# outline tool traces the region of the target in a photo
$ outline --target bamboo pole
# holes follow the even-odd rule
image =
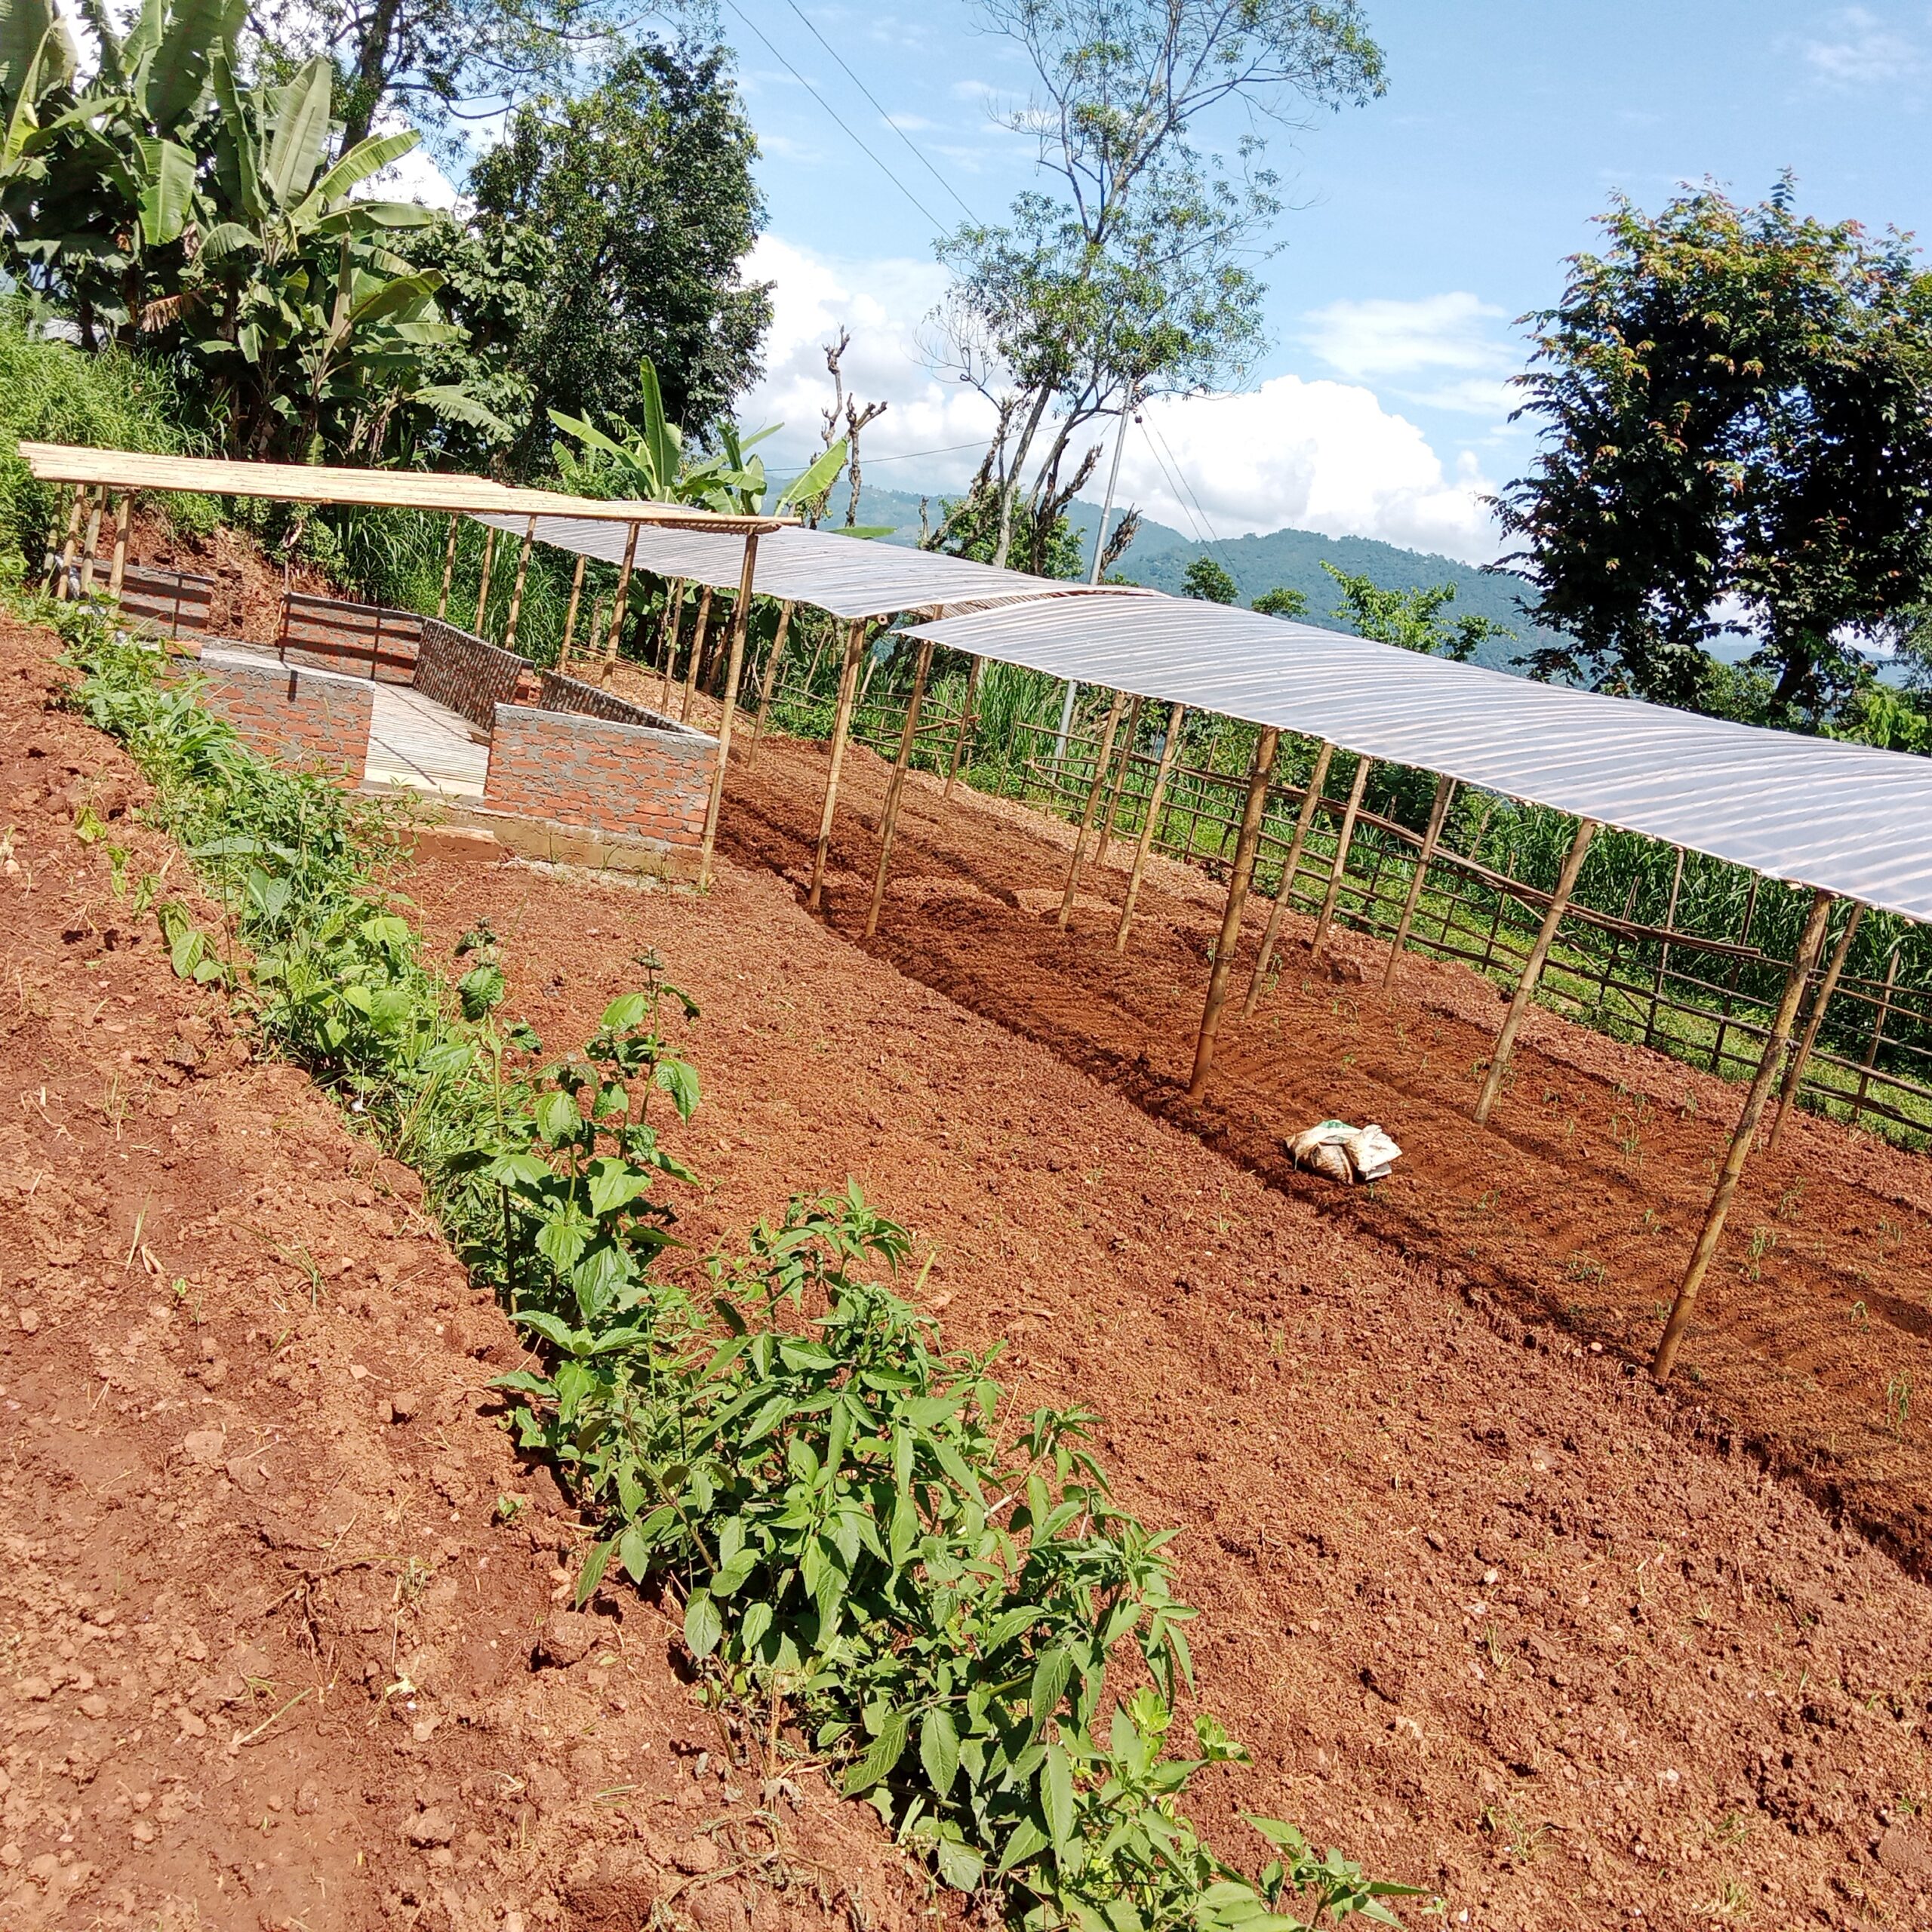
[[[1168,780],[1178,753],[1186,706],[1177,702],[1171,708],[1165,737],[1130,874],[1113,948],[1116,955],[1124,955],[1134,914]]]
[[[1324,951],[1338,900],[1367,779],[1373,761],[1364,755],[1359,757],[1345,806],[1330,875],[1311,939],[1309,964],[1317,963]]]
[[[1094,774],[1076,834],[1057,922],[1060,931],[1067,928],[1082,868],[1085,843],[1108,780],[1115,734],[1126,695],[1116,690],[1112,694],[1097,753]]]
[[[481,638],[482,633],[497,532],[494,525],[485,525],[486,533],[474,628],[475,633]]]
[[[82,560],[80,594],[84,599],[91,594],[94,580],[97,551],[106,493],[104,487],[94,494],[87,526],[85,554]]]
[[[697,681],[699,670],[706,645],[713,594],[712,588],[707,585],[702,589],[689,654],[680,712],[681,722],[688,719]]]
[[[1853,1125],[1858,1126],[1887,1020],[1902,951],[1902,942],[1895,944],[1888,959],[1887,969],[1871,1037],[1862,1064],[1858,1087],[1854,1100]]]
[[[1242,1009],[1243,1019],[1251,1017],[1258,1001],[1262,985],[1272,958],[1282,915],[1290,898],[1314,816],[1320,807],[1322,791],[1335,750],[1332,743],[1324,740],[1321,743],[1270,912]]]
[[[1670,941],[1666,937],[1660,946],[1658,970],[1654,984],[1652,997],[1643,1044],[1647,1048],[1654,1044],[1658,1011],[1669,971]],[[1676,849],[1672,886],[1663,928],[1667,935],[1673,928],[1684,869],[1685,852],[1681,846]]]
[[[629,525],[628,539],[614,597],[603,662],[600,674],[600,684],[608,685],[614,674],[620,645],[623,619],[627,614],[629,592],[640,526],[634,522]]]
[[[90,488],[85,487],[76,490],[70,509],[55,583],[51,587],[57,601],[70,601],[72,586],[87,505],[92,493]]]
[[[974,708],[983,660],[977,655],[971,657],[961,701],[961,713],[951,753],[941,802],[951,801],[968,737],[974,721]]]
[[[934,648],[931,639],[921,640],[899,749],[888,789],[881,829],[881,845],[864,936],[869,939],[875,935],[886,884],[899,808],[915,741],[918,718],[923,701]]]
[[[1786,1072],[1766,1142],[1767,1152],[1775,1147],[1786,1114],[1796,1098],[1807,1063],[1814,1047],[1829,1002],[1835,992],[1854,940],[1866,909],[1863,902],[1853,901],[1844,931],[1833,951],[1798,1048]]]
[[[528,520],[526,531],[521,541],[503,646],[506,651],[514,651],[527,580],[527,575],[534,541],[535,517],[533,513]]]
[[[1446,775],[1439,778],[1426,831],[1398,918],[1382,983],[1385,992],[1392,985],[1397,964],[1405,948],[1414,915],[1456,787],[1456,781]]]
[[[580,608],[581,593],[587,559],[587,553],[579,552],[574,571],[571,594],[567,611],[566,625],[557,663],[559,673],[565,669],[572,649]]]
[[[1258,851],[1280,733],[1275,728],[1264,728],[1257,739],[1233,859],[1226,903],[1198,1035],[1188,1097],[1193,1101],[1202,1098],[1212,1067],[1215,1040],[1226,1003],[1244,909]]]
[[[824,876],[834,820],[838,787],[850,726],[865,635],[865,620],[857,619],[849,626],[838,693],[825,795],[807,901],[808,909],[816,912],[821,909]]]
[[[109,596],[118,603],[123,585],[131,528],[133,500],[131,492],[121,492],[116,505],[114,541],[108,589]]]
[[[438,621],[446,621],[462,518],[453,512],[450,517],[436,614]]]
[[[659,709],[669,715],[672,670],[681,622],[681,608],[688,580],[679,578],[673,581],[668,589],[663,619],[660,628]]]
[[[1107,865],[1107,848],[1117,817],[1119,801],[1132,760],[1143,703],[1143,697],[1136,694],[1130,711],[1124,737],[1116,767],[1106,811],[1102,819],[1096,848],[1095,865],[1103,870]]]
[[[746,534],[738,592],[730,634],[728,656],[718,728],[717,762],[707,807],[700,860],[700,889],[708,889],[721,805],[751,610],[758,540],[755,532]]]
[[[72,505],[78,494],[63,486],[56,493],[54,512],[48,525],[43,560],[43,594],[51,598],[54,594],[60,570],[62,545],[59,533],[64,521],[71,521],[73,513]]]
[[[1502,1088],[1516,1035],[1541,976],[1562,916],[1567,907],[1598,825],[1595,821],[1581,818],[1556,887],[1505,1017],[1473,1117],[1478,1124],[1486,1124]]]
[[[758,709],[746,760],[748,771],[755,764],[769,711],[778,668],[784,652],[794,606],[791,600],[780,602],[776,634],[761,681]]]
[[[1654,1355],[1651,1372],[1660,1384],[1669,1381],[1703,1278],[1720,1242],[1727,1214],[1769,1094],[1790,1044],[1792,1030],[1807,980],[1822,949],[1834,897],[1820,888],[1816,891],[1804,932],[1786,976],[1783,995],[1708,1208],[1704,1224]]]

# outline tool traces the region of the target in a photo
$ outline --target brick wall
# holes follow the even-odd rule
[[[592,717],[672,733],[685,732],[691,729],[665,715],[613,696],[598,688],[547,669],[542,675],[539,706],[546,710]]]
[[[329,598],[291,589],[285,593],[277,652],[285,661],[374,678],[380,682],[412,683],[425,621],[418,614]]]
[[[655,851],[695,854],[699,850],[717,749],[716,740],[686,728],[661,729],[504,703],[497,709],[482,798],[485,807],[636,841]]]
[[[227,719],[249,743],[294,765],[319,767],[358,783],[365,770],[374,693],[369,679],[285,664],[255,654],[205,646],[199,660],[203,701],[210,709]]]
[[[530,667],[530,661],[438,620],[424,619],[413,685],[427,697],[458,712],[486,733],[492,729],[497,705],[514,701],[519,675]]]

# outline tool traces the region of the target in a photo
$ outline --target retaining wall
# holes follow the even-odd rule
[[[359,783],[366,767],[374,701],[373,684],[366,678],[278,663],[260,657],[205,646],[198,659],[204,703],[229,721],[248,742],[291,764],[321,767],[334,774]]]
[[[413,682],[425,620],[415,613],[346,601],[290,589],[285,595],[277,651],[284,660],[405,685]]]
[[[486,734],[492,731],[497,706],[514,702],[521,675],[532,668],[529,660],[437,619],[423,619],[421,638],[413,683],[426,697],[459,713]]]
[[[691,728],[666,715],[617,697],[595,686],[551,669],[542,673],[539,707],[546,710],[591,717],[672,733],[684,733]]]

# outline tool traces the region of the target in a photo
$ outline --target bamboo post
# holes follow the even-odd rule
[[[669,714],[672,672],[681,620],[681,608],[688,580],[678,578],[668,589],[663,619],[660,628],[660,709]]]
[[[838,693],[826,791],[807,902],[808,909],[816,912],[821,909],[823,881],[835,813],[838,786],[850,727],[865,634],[864,620],[855,620],[849,626]]]
[[[1310,943],[1310,964],[1318,962],[1324,951],[1339,897],[1367,778],[1373,761],[1363,755],[1358,758],[1340,827],[1334,861]]]
[[[59,562],[57,580],[51,588],[57,601],[69,601],[87,506],[92,493],[91,488],[84,487],[76,490],[69,512],[65,537]]]
[[[949,759],[946,778],[942,795],[942,802],[950,802],[969,731],[974,723],[974,707],[983,660],[977,655],[971,658],[961,702],[961,712]]]
[[[1658,970],[1654,983],[1653,993],[1643,1044],[1650,1048],[1654,1042],[1658,1011],[1669,971],[1670,941],[1666,937],[1660,946]],[[1682,882],[1685,857],[1684,850],[1681,846],[1676,849],[1672,881],[1663,928],[1666,935],[1672,930]]]
[[[600,673],[600,684],[608,685],[613,675],[619,650],[623,619],[627,614],[629,591],[640,525],[632,522],[613,601],[603,661]]]
[[[747,770],[754,766],[768,715],[779,666],[784,652],[794,606],[792,601],[780,602],[776,634],[761,681],[758,709],[746,760]]]
[[[1567,909],[1597,826],[1595,820],[1581,819],[1556,886],[1503,1023],[1473,1117],[1478,1124],[1485,1124],[1500,1093],[1518,1031],[1539,982],[1562,916]]]
[[[83,598],[91,594],[94,580],[96,555],[106,497],[105,487],[94,494],[87,525],[85,555],[82,560],[80,594]]]
[[[1386,991],[1392,985],[1398,961],[1404,949],[1417,907],[1455,790],[1456,781],[1450,777],[1440,777],[1424,836],[1400,913],[1383,978],[1383,986]]]
[[[1124,785],[1133,758],[1143,701],[1138,694],[1134,699],[1106,810],[1102,818],[1096,848],[1095,862],[1096,866],[1104,869],[1107,863],[1107,848],[1115,823]]]
[[[1872,1032],[1862,1064],[1859,1083],[1854,1103],[1853,1125],[1858,1125],[1889,1014],[1890,1004],[1902,951],[1902,942],[1894,946],[1888,958],[1887,968]]]
[[[680,721],[688,721],[697,685],[700,666],[706,645],[713,594],[712,588],[708,584],[702,588],[692,639],[690,645],[686,676],[683,691],[680,713]]]
[[[1270,912],[1242,1009],[1242,1018],[1251,1017],[1274,952],[1281,917],[1290,897],[1314,816],[1318,808],[1334,749],[1334,743],[1324,740],[1321,743]]]
[[[1243,915],[1260,843],[1274,764],[1281,735],[1278,728],[1264,727],[1257,739],[1232,863],[1226,907],[1198,1038],[1189,1097],[1192,1101],[1201,1099],[1211,1070],[1215,1040],[1226,1003]]]
[[[1804,988],[1822,949],[1834,897],[1821,888],[1816,891],[1803,934],[1786,976],[1783,995],[1707,1211],[1706,1220],[1652,1361],[1652,1373],[1660,1384],[1669,1381],[1703,1278],[1716,1252],[1730,1205],[1772,1085],[1789,1046],[1792,1031]]]
[[[1767,1152],[1775,1147],[1785,1115],[1797,1097],[1807,1061],[1815,1045],[1829,1004],[1835,993],[1865,909],[1863,902],[1854,901],[1845,929],[1832,952],[1800,1044],[1786,1071],[1766,1141]]]
[[[454,512],[450,517],[436,614],[438,621],[446,621],[462,519]]]
[[[109,596],[118,603],[122,592],[130,535],[133,500],[131,492],[122,492],[116,504],[114,541],[108,589]]]
[[[485,525],[486,533],[475,616],[473,629],[479,638],[482,633],[497,532],[494,525]]]
[[[1178,752],[1186,707],[1180,703],[1171,705],[1164,740],[1130,873],[1113,949],[1117,956],[1124,955],[1135,908],[1166,788]]]
[[[528,519],[526,530],[521,544],[506,624],[503,648],[514,653],[527,575],[534,545],[536,518],[533,513]]]
[[[43,559],[43,594],[51,598],[54,593],[60,566],[61,540],[58,534],[64,521],[71,520],[72,512],[71,506],[78,491],[71,492],[63,485],[56,493],[54,512],[48,525]]]
[[[708,888],[721,810],[751,609],[758,542],[755,531],[746,534],[738,591],[730,635],[728,662],[718,728],[717,762],[707,807],[700,860],[700,889]]]
[[[579,552],[575,565],[563,638],[556,666],[560,673],[565,669],[572,649],[580,608],[581,592],[587,560],[586,552]]]
[[[1057,922],[1059,931],[1066,931],[1082,867],[1085,844],[1109,778],[1115,737],[1126,697],[1117,690],[1113,694],[1101,735],[1094,777],[1077,832]]]
[[[875,936],[885,888],[900,805],[916,739],[917,726],[934,650],[933,641],[923,639],[916,661],[914,681],[892,777],[890,780],[881,830],[881,844],[872,894],[864,931],[866,938]]]

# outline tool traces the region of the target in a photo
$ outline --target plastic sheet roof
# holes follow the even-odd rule
[[[787,525],[761,537],[755,568],[754,587],[758,594],[814,606],[844,620],[914,612],[933,613],[1026,598],[1108,595],[1081,586],[1029,575],[957,557]],[[639,529],[635,564],[665,577],[735,590],[740,580],[744,542],[739,536],[647,525]],[[622,523],[538,515],[534,531],[538,541],[617,564],[622,561],[629,532]],[[483,513],[477,520],[521,535],[527,522],[521,515]]]
[[[1922,920],[1932,919],[1932,759],[1712,720],[1673,709],[1549,685],[1243,611],[1169,598],[1102,595],[1048,605],[1034,601],[915,625],[909,633],[959,650],[1075,680],[1326,739],[1355,752],[1434,771],[1519,799],[1584,817]]]

